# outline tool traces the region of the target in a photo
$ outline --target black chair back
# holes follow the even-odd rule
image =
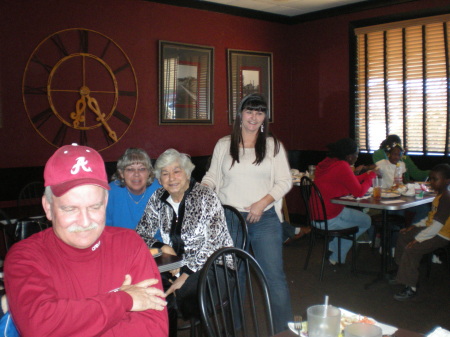
[[[35,181],[27,184],[23,187],[19,193],[17,204],[20,213],[20,217],[26,217],[42,215],[45,213],[42,207],[42,198],[45,189],[43,181]]]
[[[247,225],[245,220],[239,211],[235,208],[229,205],[222,205],[224,209],[227,221],[227,225],[235,247],[245,250],[247,245],[248,230]],[[229,212],[232,214],[227,214]]]
[[[327,216],[326,211],[325,205],[321,194],[319,190],[312,180],[308,177],[304,176],[301,180],[301,192],[307,213],[307,218],[308,224],[312,226],[312,230],[319,228],[320,229],[328,230]]]
[[[9,249],[13,243],[13,230],[14,232],[13,226],[8,215],[4,211],[0,209],[0,218],[2,229],[3,240],[2,255],[4,257]]]
[[[321,269],[320,276],[320,281],[323,280],[324,267],[327,256],[330,239],[336,237],[338,240],[338,262],[341,262],[341,239],[351,240],[353,242],[352,249],[352,264],[351,266],[352,272],[356,272],[356,234],[358,231],[358,227],[352,227],[343,229],[329,230],[328,225],[328,220],[324,201],[321,192],[314,182],[309,177],[303,176],[300,183],[302,195],[307,213],[307,220],[311,227],[311,231],[309,247],[304,267],[305,271],[307,269],[312,252],[312,248],[315,244],[316,237],[320,236],[324,238],[324,244],[323,248]]]
[[[15,226],[15,230],[14,241],[16,242],[27,238],[34,234],[46,229],[51,226],[50,220],[49,222],[45,216],[36,216],[38,217],[33,217],[20,219],[16,222]]]
[[[239,248],[227,247],[216,251],[207,261],[201,272],[198,286],[199,298],[203,327],[209,337],[234,336],[274,336],[274,329],[269,290],[267,281],[261,268],[255,259],[247,252]],[[245,274],[245,277],[238,277],[238,271]]]

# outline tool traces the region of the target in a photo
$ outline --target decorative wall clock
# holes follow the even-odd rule
[[[110,38],[98,32],[81,27],[59,31],[45,38],[33,51],[28,61],[24,72],[22,90],[24,105],[30,121],[37,132],[49,143],[57,147],[67,144],[74,143],[90,146],[101,151],[117,143],[130,127],[136,113],[138,98],[138,89],[135,71],[128,57],[119,45]]]

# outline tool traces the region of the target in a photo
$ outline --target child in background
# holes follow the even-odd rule
[[[394,184],[395,170],[399,165],[402,175],[406,172],[405,162],[400,161],[403,153],[403,149],[399,143],[392,143],[386,145],[385,152],[387,153],[388,159],[383,159],[375,163],[377,167],[381,172],[383,183],[382,188],[387,189],[391,188]]]
[[[419,276],[419,265],[423,256],[449,244],[450,240],[450,192],[448,188],[450,184],[450,165],[446,164],[439,164],[432,169],[430,173],[430,180],[431,188],[438,193],[432,203],[432,208],[427,218],[407,228],[401,230],[396,248],[396,253],[395,260],[399,267],[395,282],[405,285],[404,289],[393,297],[400,301],[408,300],[417,294],[416,288]]]
[[[403,177],[406,171],[405,163],[401,161],[403,153],[403,149],[399,143],[394,142],[385,145],[385,151],[389,159],[383,159],[377,162],[376,165],[383,179],[382,189],[389,189],[393,188],[397,190],[398,186],[395,182],[395,172],[398,166],[399,167]],[[407,212],[413,212],[414,216],[408,218],[407,224],[416,223],[425,218],[430,210],[429,205],[424,204],[422,205],[410,208]],[[394,225],[391,241],[392,245],[391,247],[395,247],[400,227]],[[405,216],[406,214],[406,210],[398,210],[394,211],[387,211],[390,213]],[[403,228],[406,224],[403,224]]]

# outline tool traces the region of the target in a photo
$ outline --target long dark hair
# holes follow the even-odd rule
[[[236,117],[234,121],[231,135],[230,154],[233,160],[231,167],[237,162],[239,163],[239,148],[241,143],[243,148],[244,146],[241,127],[242,121],[242,112],[247,108],[260,110],[266,113],[266,117],[262,125],[263,127],[263,131],[258,133],[255,148],[256,160],[252,163],[258,165],[264,160],[266,153],[266,140],[268,137],[272,137],[274,141],[274,156],[279,153],[280,145],[278,139],[269,132],[269,125],[267,116],[268,108],[266,101],[263,96],[256,94],[250,94],[242,99],[238,107]]]

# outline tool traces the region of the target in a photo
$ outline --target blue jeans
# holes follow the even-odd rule
[[[334,218],[328,220],[328,229],[332,230],[339,229],[343,229],[352,227],[357,226],[359,229],[356,234],[356,238],[369,229],[371,225],[371,220],[370,216],[360,211],[350,208],[345,207],[339,215]],[[346,259],[346,256],[352,245],[352,241],[343,239],[341,241],[341,261],[338,261],[338,238],[335,238],[329,242],[329,249],[332,253],[329,259],[338,262],[344,263]]]
[[[251,224],[247,223],[248,229],[248,239],[247,250],[252,249],[253,255],[261,267],[267,279],[270,293],[275,333],[283,331],[287,329],[287,323],[292,320],[292,311],[289,291],[283,267],[282,246],[282,226],[273,206],[272,208],[264,212],[259,221]],[[246,219],[248,214],[247,212],[241,212],[242,216]]]

